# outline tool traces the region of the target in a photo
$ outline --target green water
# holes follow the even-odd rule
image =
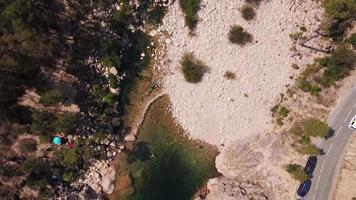
[[[129,154],[128,159],[128,169],[133,179],[133,186],[136,192],[127,198],[130,200],[189,200],[206,182],[210,178],[218,175],[214,162],[217,152],[216,148],[206,144],[200,143],[197,141],[189,141],[188,138],[183,136],[183,131],[181,127],[176,125],[169,112],[165,109],[168,105],[168,98],[164,97],[155,102],[151,107],[139,132],[139,140],[135,143],[133,153]]]

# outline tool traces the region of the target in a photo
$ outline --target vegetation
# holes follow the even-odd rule
[[[201,81],[205,72],[207,69],[207,67],[202,61],[195,58],[193,53],[185,53],[181,61],[181,65],[183,74],[186,81],[190,83],[197,83]]]
[[[230,71],[226,71],[224,75],[224,79],[225,78],[229,80],[233,80],[237,78],[236,77],[235,73]]]
[[[313,144],[311,144],[311,137],[316,137],[323,138],[327,137],[330,133],[330,129],[326,123],[319,120],[310,118],[311,119],[306,119],[301,121],[294,124],[290,130],[291,133],[298,137],[298,140],[299,144],[297,147],[297,151],[302,154],[311,155],[320,155],[322,152],[322,150]]]
[[[324,3],[325,11],[329,18],[329,22],[326,27],[326,29],[328,33],[334,40],[338,41],[342,40],[344,33],[349,26],[350,28],[353,18],[355,18],[356,9],[356,5],[354,1],[352,0],[325,0]]]
[[[248,5],[244,5],[241,9],[241,13],[243,18],[246,20],[248,20],[248,21],[253,19],[254,18],[256,14],[253,8],[254,7],[252,7]]]
[[[354,33],[350,35],[351,36],[347,38],[346,41],[347,42],[351,44],[354,50],[355,48],[356,50],[356,33]]]
[[[323,65],[325,65],[325,70],[319,82],[325,87],[330,87],[330,86],[335,84],[336,81],[340,80],[349,75],[349,71],[354,69],[355,68],[356,60],[356,53],[354,52],[345,45],[341,44],[332,52],[330,57],[326,57],[323,61],[324,61]]]
[[[299,70],[299,66],[297,64],[293,63],[291,66],[292,68],[297,70],[298,68]]]
[[[298,152],[302,154],[314,156],[320,155],[322,152],[322,150],[315,145],[313,144],[307,144],[305,145],[299,146],[297,149]]]
[[[182,10],[185,15],[185,25],[191,30],[193,30],[196,26],[198,22],[198,18],[197,13],[199,11],[200,7],[200,0],[179,0],[179,4]]]
[[[230,42],[234,43],[235,44],[244,45],[252,41],[253,38],[252,35],[247,32],[240,26],[232,26],[230,30],[228,38],[229,38]]]
[[[59,133],[69,133],[74,127],[76,119],[76,115],[73,113],[66,112],[56,117],[56,119],[53,124],[53,126],[56,132]]]
[[[308,119],[302,120],[301,122],[297,123],[294,124],[290,131],[295,135],[297,136],[301,136],[316,137],[325,138],[329,133],[330,129],[326,123],[316,119],[310,118]]]
[[[286,166],[287,173],[288,171],[294,179],[299,181],[302,182],[308,179],[309,178],[305,171],[304,170],[302,166],[295,164],[290,164]]]
[[[47,106],[54,106],[63,101],[64,99],[64,97],[61,91],[57,89],[53,89],[53,90],[48,91],[44,93],[41,97],[39,101],[42,105]]]
[[[19,150],[23,153],[31,153],[37,150],[37,142],[35,140],[31,139],[26,139],[22,140],[19,146]]]

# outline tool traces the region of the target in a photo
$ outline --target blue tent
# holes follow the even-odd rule
[[[59,137],[54,137],[53,139],[53,143],[57,145],[61,145],[61,138]]]

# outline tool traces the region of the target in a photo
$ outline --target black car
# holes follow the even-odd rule
[[[317,160],[318,159],[314,156],[313,156],[309,157],[309,158],[304,169],[307,175],[308,173],[309,177],[310,175],[311,177],[316,166]]]
[[[301,183],[297,191],[297,195],[301,197],[303,197],[309,192],[311,185],[311,180],[309,179]]]

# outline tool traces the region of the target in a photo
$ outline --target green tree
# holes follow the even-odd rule
[[[81,158],[77,150],[78,149],[67,149],[69,150],[65,150],[63,154],[63,159],[61,160],[61,164],[65,167],[67,167],[78,168],[81,163]]]
[[[66,112],[62,114],[61,114],[58,116],[57,117],[53,124],[53,126],[56,132],[69,133],[74,127],[76,120],[76,114],[72,113]]]
[[[302,154],[314,156],[320,155],[322,152],[322,150],[315,145],[313,144],[308,144],[306,145],[302,145],[297,148],[297,151]]]
[[[304,171],[303,167],[297,164],[290,164],[286,166],[286,170],[291,174],[292,178],[301,182],[302,182],[308,179],[309,178],[305,171]]]
[[[32,117],[31,131],[38,133],[44,136],[51,136],[51,132],[53,131],[53,123],[55,116],[51,113],[43,111],[33,110],[32,111],[31,117]]]
[[[191,30],[193,30],[196,26],[198,22],[198,18],[197,13],[199,11],[200,7],[200,0],[179,0],[179,4],[181,9],[185,15],[185,25]]]
[[[319,120],[310,118],[302,121],[302,129],[305,135],[312,137],[318,137],[322,138],[326,137],[329,133],[330,129],[328,125],[326,123]]]
[[[41,97],[39,101],[39,102],[45,106],[56,106],[56,105],[64,100],[64,96],[62,92],[61,91],[57,89],[54,89],[44,93]]]
[[[27,174],[33,174],[31,173],[38,174],[39,174],[42,169],[44,165],[43,161],[40,159],[32,157],[29,157],[22,163],[21,168],[22,171]]]

